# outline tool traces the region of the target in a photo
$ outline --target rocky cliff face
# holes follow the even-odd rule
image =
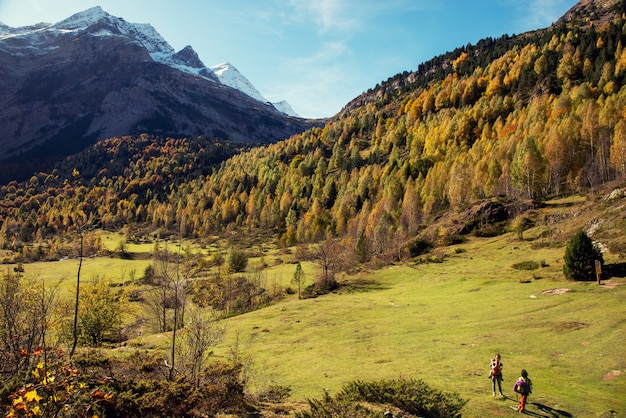
[[[144,133],[175,136],[206,135],[236,141],[271,143],[309,128],[313,122],[287,116],[274,108],[222,83],[211,70],[203,65],[190,46],[175,53],[158,34],[151,36],[150,27],[138,27],[110,16],[97,8],[96,13],[77,15],[57,25],[13,29],[5,26],[0,27],[0,98],[0,160],[17,172],[9,173],[3,168],[3,181],[17,174],[18,161],[23,166],[36,160],[44,164],[81,149],[92,142],[108,137]]]
[[[626,3],[622,0],[581,0],[575,5],[562,17],[557,22],[557,24],[566,23],[573,23],[584,27],[592,24],[598,26],[602,26],[617,16],[626,12]]]

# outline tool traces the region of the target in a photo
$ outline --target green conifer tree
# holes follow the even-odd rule
[[[580,231],[573,236],[565,250],[563,272],[567,279],[581,281],[591,281],[595,279],[595,260],[603,262],[603,257],[601,252],[593,243],[587,234],[583,231]]]

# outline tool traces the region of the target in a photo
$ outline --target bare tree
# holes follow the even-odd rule
[[[176,344],[177,332],[184,322],[184,317],[186,302],[186,293],[191,283],[191,279],[201,268],[194,260],[194,255],[187,249],[183,255],[180,249],[176,255],[166,248],[162,250],[157,247],[155,249],[153,270],[155,275],[154,281],[157,285],[157,296],[151,299],[153,312],[159,312],[158,320],[162,326],[164,333],[168,328],[168,309],[172,309],[172,340],[169,363],[170,373],[168,378],[173,379],[176,366]]]
[[[216,327],[214,318],[203,311],[199,309],[191,309],[189,316],[190,320],[183,330],[181,342],[179,349],[181,362],[186,373],[197,388],[200,384],[202,369],[205,365],[208,358],[211,354],[208,349],[218,343],[224,335],[225,329],[221,327]]]
[[[40,332],[40,344],[43,349],[44,359],[44,364],[47,364],[47,343],[46,339],[48,330],[52,321],[52,311],[57,304],[58,298],[57,299],[58,293],[62,279],[61,279],[52,287],[47,286],[43,280],[41,282],[41,289],[38,295],[35,299],[36,304],[36,308],[40,315],[40,320],[39,324]]]
[[[151,312],[155,322],[154,327],[154,332],[166,332],[168,323],[167,318],[167,314],[172,293],[170,288],[166,286],[160,281],[155,282],[155,288],[145,294],[145,300],[148,310]]]
[[[43,348],[45,353],[46,338],[51,318],[51,311],[57,300],[58,284],[49,288],[43,283],[40,289],[32,279],[24,279],[19,272],[8,271],[0,277],[0,360],[0,372],[12,376],[19,371],[26,369],[30,366],[32,352],[36,349]]]
[[[338,242],[331,237],[329,237],[319,244],[317,246],[313,251],[313,255],[314,261],[320,266],[321,271],[315,284],[319,291],[327,292],[337,288],[337,283],[335,277],[335,269],[339,261],[337,257],[341,253]]]
[[[83,211],[79,211],[75,216],[76,231],[79,237],[79,247],[78,252],[79,262],[77,274],[75,297],[73,329],[73,340],[72,347],[69,354],[71,360],[76,348],[78,340],[78,323],[79,303],[81,271],[84,257],[85,238],[89,232],[95,229],[96,221],[92,216],[86,217]]]

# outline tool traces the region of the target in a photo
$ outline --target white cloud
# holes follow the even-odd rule
[[[353,6],[360,7],[358,3],[353,5],[351,0],[318,0],[314,1],[306,0],[289,0],[289,5],[293,9],[294,13],[293,17],[301,23],[313,23],[318,32],[323,32],[340,31],[344,32],[352,30],[358,26],[359,22],[357,18],[356,10]]]
[[[524,4],[517,8],[521,11],[520,20],[520,24],[529,29],[544,28],[549,26],[556,21],[571,7],[575,4],[572,0],[531,0],[528,2],[522,2]]]

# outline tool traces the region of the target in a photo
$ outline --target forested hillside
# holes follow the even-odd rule
[[[231,142],[204,135],[176,138],[146,134],[107,138],[56,165],[54,171],[33,173],[29,180],[0,186],[0,262],[7,264],[0,278],[0,410],[7,416],[297,416],[459,416],[512,416],[513,396],[492,397],[484,359],[501,351],[511,368],[527,367],[536,383],[529,414],[559,416],[617,416],[623,411],[623,337],[619,332],[623,311],[626,243],[624,239],[626,179],[626,1],[586,0],[550,29],[486,40],[434,58],[414,71],[396,75],[352,101],[330,122],[271,145]],[[322,401],[309,400],[318,388],[325,395]],[[576,233],[578,245],[564,242]]]
[[[601,25],[557,25],[547,30],[470,45],[422,65],[415,73],[398,75],[350,104],[341,115],[322,128],[316,128],[273,145],[258,147],[234,156],[213,170],[209,166],[230,151],[217,144],[206,146],[207,139],[113,138],[66,162],[53,173],[39,173],[24,183],[12,183],[0,189],[0,246],[20,251],[24,243],[41,242],[88,220],[110,228],[139,224],[148,228],[143,231],[175,231],[186,237],[202,237],[229,228],[259,228],[276,230],[287,245],[337,236],[367,245],[370,256],[382,255],[394,243],[404,242],[417,234],[421,227],[447,211],[459,211],[478,201],[497,197],[537,200],[591,189],[626,176],[626,26],[622,15]]]

